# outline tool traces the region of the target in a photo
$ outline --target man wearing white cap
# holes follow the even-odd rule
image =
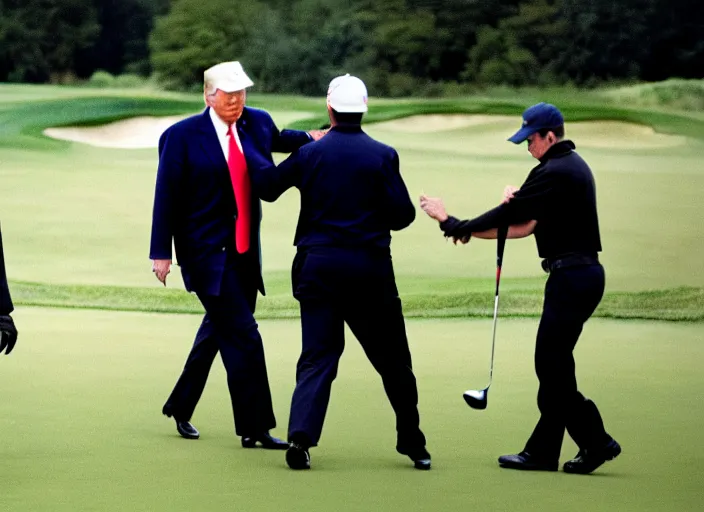
[[[255,447],[259,442],[264,448],[287,449],[288,443],[270,436],[269,431],[275,424],[262,341],[254,315],[257,292],[265,293],[261,271],[260,236],[261,202],[251,191],[248,163],[253,156],[273,163],[271,152],[291,152],[320,136],[320,132],[310,133],[287,130],[279,131],[268,113],[245,106],[246,88],[254,85],[238,62],[224,62],[207,69],[204,74],[204,99],[207,106],[205,111],[173,125],[162,134],[159,143],[159,163],[156,182],[150,253],[156,277],[165,285],[172,261],[171,247],[173,242],[186,289],[197,295],[206,312],[180,378],[163,408],[164,414],[175,419],[178,432],[187,439],[198,439],[199,433],[189,421],[204,388],[214,357],[220,352],[227,374],[236,430],[244,447]]]
[[[399,156],[394,149],[371,138],[361,129],[361,120],[367,109],[367,90],[360,78],[344,75],[331,81],[326,102],[332,127],[324,138],[301,148],[276,167],[264,160],[253,166],[253,184],[261,199],[274,202],[288,188],[297,187],[301,195],[301,209],[294,244],[298,247],[292,270],[293,295],[300,303],[302,329],[302,352],[297,365],[297,381],[292,400],[288,436],[291,445],[286,454],[287,464],[293,469],[310,469],[310,448],[318,445],[334,380],[344,347],[344,323],[349,326],[382,379],[385,390],[396,415],[397,451],[409,457],[417,469],[431,469],[431,458],[425,447],[426,439],[419,426],[418,395],[405,328],[402,307],[395,281],[390,251],[391,231],[404,229],[415,220],[415,210],[399,170]]]

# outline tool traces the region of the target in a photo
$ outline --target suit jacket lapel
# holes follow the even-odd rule
[[[250,135],[249,131],[248,120],[249,115],[245,106],[242,115],[236,124],[239,138],[241,143],[244,156],[246,161],[248,156],[252,151],[256,151],[256,147],[254,145],[254,141]]]
[[[199,141],[204,151],[208,156],[217,166],[222,168],[229,173],[228,165],[224,155],[216,132],[209,114],[209,106],[202,115],[200,119],[199,128],[200,134]]]

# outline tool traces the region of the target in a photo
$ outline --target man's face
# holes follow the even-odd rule
[[[225,123],[231,124],[238,120],[242,113],[246,99],[246,91],[243,89],[235,92],[227,93],[217,88],[215,94],[207,96],[208,104]]]
[[[554,144],[555,136],[550,131],[544,138],[537,132],[527,137],[528,146],[528,150],[535,159],[540,159],[550,147]]]

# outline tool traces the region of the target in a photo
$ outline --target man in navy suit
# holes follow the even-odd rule
[[[252,177],[255,190],[265,201],[274,201],[289,188],[297,187],[301,195],[301,208],[294,243],[298,247],[292,269],[293,294],[300,304],[302,331],[302,351],[298,362],[288,430],[289,448],[285,457],[289,468],[310,469],[310,448],[318,445],[340,357],[344,349],[344,323],[348,325],[362,346],[372,365],[379,374],[396,417],[397,451],[411,459],[417,469],[430,470],[431,458],[425,447],[426,439],[419,426],[418,393],[406,334],[401,302],[395,281],[390,249],[391,231],[404,229],[415,220],[415,209],[399,171],[399,156],[394,149],[371,138],[361,129],[361,119],[367,108],[367,91],[363,81],[347,74],[333,79],[328,90],[328,106],[331,128],[324,138],[299,149],[277,167],[265,161],[252,162]]]
[[[253,84],[238,62],[224,62],[210,68],[204,72],[204,97],[207,107],[204,113],[190,117],[173,125],[162,134],[159,143],[159,163],[156,180],[150,255],[156,276],[164,285],[172,263],[172,239],[186,290],[196,293],[206,312],[181,375],[163,408],[164,415],[175,418],[178,432],[185,438],[196,439],[200,436],[190,420],[205,385],[213,361],[219,350],[226,370],[234,417],[236,434],[242,437],[242,446],[249,448],[261,444],[264,448],[287,449],[288,443],[271,436],[269,432],[276,424],[271,399],[262,340],[254,316],[257,292],[265,293],[261,270],[260,237],[261,201],[252,194],[247,161],[255,155],[273,163],[271,152],[290,152],[321,136],[323,132],[279,131],[268,113],[245,106],[246,88]]]

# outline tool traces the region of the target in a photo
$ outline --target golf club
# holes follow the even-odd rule
[[[493,322],[492,342],[489,383],[483,390],[468,390],[464,392],[463,397],[466,403],[472,408],[481,410],[487,408],[488,396],[488,391],[492,381],[493,375],[494,353],[497,317],[499,298],[499,287],[503,256],[506,238],[508,231],[508,226],[503,226],[498,229],[497,236],[497,262],[496,277],[495,300]]]

